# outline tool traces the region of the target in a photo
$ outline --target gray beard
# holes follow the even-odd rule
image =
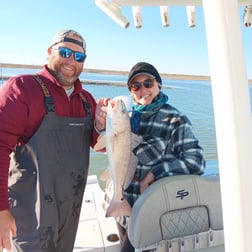
[[[73,86],[75,82],[78,78],[79,77],[75,76],[67,78],[63,77],[60,72],[54,72],[56,78],[62,86]]]

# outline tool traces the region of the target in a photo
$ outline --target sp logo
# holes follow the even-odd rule
[[[179,199],[183,200],[183,198],[189,195],[189,192],[184,190],[181,190],[177,191],[176,199],[177,198],[181,198]]]

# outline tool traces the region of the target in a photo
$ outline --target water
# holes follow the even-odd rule
[[[192,123],[195,134],[199,140],[201,145],[204,149],[207,162],[211,168],[212,164],[215,164],[217,159],[218,159],[217,154],[216,140],[214,118],[213,110],[211,86],[209,81],[173,80],[175,79],[163,79],[163,92],[169,96],[169,103],[177,108],[188,116]],[[92,93],[95,99],[102,97],[113,97],[121,95],[129,95],[128,87],[122,86],[96,85],[91,85],[85,84],[83,87],[91,93]],[[91,152],[90,161],[90,174],[96,174],[99,176],[108,165],[106,154]],[[128,76],[97,74],[84,73],[80,75],[82,80],[95,80],[109,82],[120,82],[125,83]],[[12,76],[23,73],[36,73],[38,69],[10,69],[2,69],[3,76]],[[250,92],[250,97],[252,97],[252,87],[250,84],[249,88]],[[251,108],[252,106],[252,98],[251,99]]]
[[[201,145],[204,149],[206,158],[209,162],[209,163],[217,160],[216,138],[213,112],[211,88],[209,81],[199,81],[195,82],[175,80],[164,80],[163,86],[170,86],[171,88],[162,90],[169,96],[169,103],[171,104],[183,112],[188,116],[192,123],[195,134],[199,140]],[[128,95],[129,93],[127,87],[103,86],[85,85],[84,88],[93,94],[95,98],[104,97],[106,96],[113,97],[120,95]],[[91,153],[91,165],[93,174],[99,174],[101,167],[97,166],[98,159],[100,164],[104,163],[99,161],[104,159],[104,154]]]

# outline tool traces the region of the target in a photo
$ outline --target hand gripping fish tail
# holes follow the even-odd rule
[[[119,201],[117,201],[113,199],[112,200],[108,208],[107,209],[106,213],[106,217],[111,217],[126,216],[130,216],[131,212],[131,207],[127,201],[127,200],[123,198]]]
[[[132,167],[131,158],[132,153],[131,150],[131,131],[129,115],[126,107],[123,101],[119,99],[113,99],[109,101],[107,113],[106,124],[106,149],[108,157],[109,164],[109,168],[113,183],[113,196],[111,201],[107,209],[106,214],[107,217],[112,216],[116,217],[125,215],[129,216],[131,212],[131,208],[127,201],[123,196],[123,188],[127,187],[132,179],[135,171],[135,167]]]

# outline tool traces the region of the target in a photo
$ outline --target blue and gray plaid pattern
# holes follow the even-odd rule
[[[156,180],[166,176],[185,174],[203,174],[205,167],[205,161],[202,148],[199,144],[198,140],[193,133],[191,123],[187,117],[169,104],[163,104],[157,113],[150,113],[149,116],[143,116],[141,120],[136,134],[142,136],[143,140],[138,146],[133,149],[133,153],[137,156],[138,162],[134,180],[124,192],[124,196],[132,206],[140,194],[140,188],[139,183],[150,170],[154,175]]]

